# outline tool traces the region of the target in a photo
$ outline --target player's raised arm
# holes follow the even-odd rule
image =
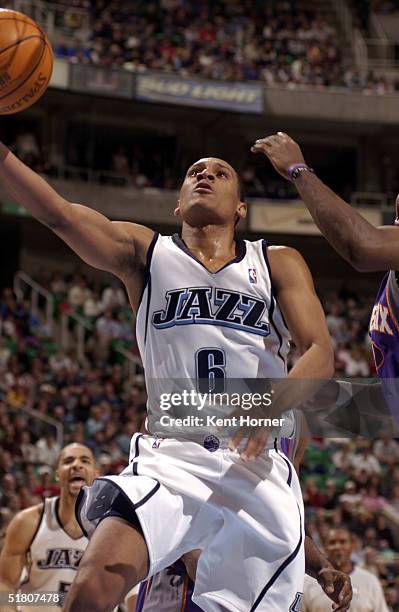
[[[392,227],[382,227],[378,228],[369,223],[356,209],[347,203],[322,182],[314,173],[306,170],[300,170],[298,166],[307,167],[301,150],[297,143],[286,134],[279,132],[277,134],[257,140],[251,149],[253,153],[262,152],[267,156],[277,171],[286,179],[292,180],[301,198],[309,210],[317,226],[336,251],[358,271],[373,271],[395,269],[399,269],[399,229]]]
[[[0,144],[0,182],[14,198],[36,218],[51,229],[71,247],[86,263],[100,269],[107,270],[123,278],[126,269],[134,270],[145,263],[147,249],[154,232],[148,228],[128,222],[112,222],[103,215],[89,207],[68,202],[61,196],[43,179],[24,164],[2,144]]]
[[[11,521],[7,528],[4,545],[1,551],[0,558],[0,593],[14,594],[18,588],[23,568],[27,563],[27,553],[39,523],[42,506],[40,505],[28,509],[18,513]],[[7,612],[17,610],[17,606],[10,601],[10,605],[1,605],[1,612]]]

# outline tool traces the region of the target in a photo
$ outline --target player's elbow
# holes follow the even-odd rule
[[[334,375],[335,367],[335,359],[334,350],[331,342],[327,342],[320,345],[320,351],[319,349],[320,357],[319,365],[320,369],[320,377],[325,378],[330,378]]]
[[[382,269],[375,260],[375,256],[370,248],[370,243],[366,244],[357,242],[352,244],[348,247],[346,259],[353,268],[359,272],[370,272],[377,271]]]

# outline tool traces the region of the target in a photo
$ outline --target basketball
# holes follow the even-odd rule
[[[19,112],[31,106],[43,95],[47,88],[51,77],[53,66],[53,52],[48,38],[36,23],[24,14],[12,10],[0,9],[0,114],[6,115]]]

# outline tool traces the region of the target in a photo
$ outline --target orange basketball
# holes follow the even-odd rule
[[[49,40],[40,28],[32,19],[21,13],[12,10],[0,9],[0,114],[10,114],[19,112],[35,103],[44,93],[48,86],[51,77],[53,66],[53,53]]]

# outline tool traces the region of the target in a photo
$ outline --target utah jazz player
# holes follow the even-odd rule
[[[290,378],[312,380],[333,375],[333,353],[324,315],[307,266],[297,251],[285,247],[269,248],[263,240],[252,242],[234,239],[235,223],[246,215],[246,204],[241,201],[238,175],[228,162],[214,157],[202,158],[187,170],[175,212],[182,220],[181,236],[159,236],[150,229],[128,222],[112,222],[93,209],[66,201],[6,149],[0,145],[0,180],[21,204],[71,246],[87,263],[115,274],[125,283],[133,309],[137,309],[137,338],[147,378],[168,380],[205,378],[218,379]],[[111,610],[135,584],[171,565],[189,550],[203,549],[197,569],[193,600],[206,611],[229,607],[242,611],[296,609],[304,580],[303,525],[303,506],[298,478],[275,449],[250,437],[243,454],[213,440],[211,446],[184,438],[184,430],[181,436],[160,440],[150,435],[135,435],[132,439],[130,465],[121,475],[96,480],[81,496],[78,511],[80,523],[91,539],[65,603],[65,612]],[[291,336],[302,355],[288,374],[287,355]]]
[[[61,449],[56,472],[60,488],[60,497],[45,498],[42,503],[22,511],[14,517],[7,528],[5,542],[0,557],[0,591],[26,593],[55,592],[59,594],[59,606],[61,607],[67,591],[76,575],[79,564],[88,543],[76,520],[75,513],[75,502],[82,485],[91,485],[97,474],[94,458],[91,450],[84,445],[73,443]],[[21,611],[42,610],[40,606],[26,606],[22,604],[18,606]]]

